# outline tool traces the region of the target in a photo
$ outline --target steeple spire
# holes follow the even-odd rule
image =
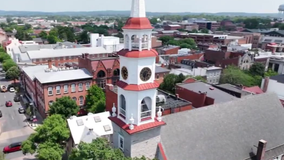
[[[145,0],[132,0],[132,6],[131,13],[130,17],[138,17],[136,18],[141,17],[146,17],[145,4]]]

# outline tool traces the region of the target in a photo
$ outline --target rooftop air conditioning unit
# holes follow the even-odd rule
[[[166,96],[164,95],[157,95],[156,99],[157,103],[166,103]]]

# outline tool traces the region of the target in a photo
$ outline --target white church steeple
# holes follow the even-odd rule
[[[146,17],[145,4],[145,0],[132,0],[131,16],[129,17]]]

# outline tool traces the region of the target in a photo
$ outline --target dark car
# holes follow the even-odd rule
[[[25,109],[22,107],[21,106],[18,110],[19,113],[21,114],[25,113]]]
[[[14,102],[20,102],[20,97],[19,96],[15,96],[14,98]]]
[[[13,143],[5,147],[4,146],[3,153],[8,153],[18,151],[22,150],[21,149],[21,144],[23,143],[20,142],[16,142],[18,143]]]
[[[11,101],[6,101],[5,105],[7,106],[5,107],[11,107],[13,105]]]
[[[0,117],[2,117],[2,111],[0,109]]]

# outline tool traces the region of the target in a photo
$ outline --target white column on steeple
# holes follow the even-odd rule
[[[131,15],[130,17],[146,17],[145,4],[145,0],[132,0],[132,4]]]

